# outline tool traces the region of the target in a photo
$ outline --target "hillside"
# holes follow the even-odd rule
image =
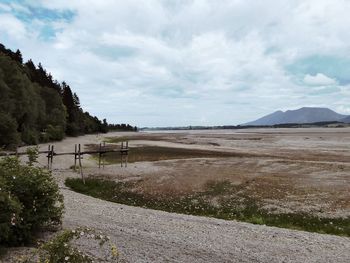
[[[304,107],[296,110],[278,111],[271,114],[265,116],[254,121],[243,124],[246,125],[273,125],[277,124],[298,123],[311,123],[320,122],[337,121],[341,121],[348,116],[337,113],[327,108]]]
[[[341,122],[348,123],[350,123],[350,116],[348,116],[342,119],[341,118]]]

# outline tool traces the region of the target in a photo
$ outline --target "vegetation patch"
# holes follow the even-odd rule
[[[186,195],[179,197],[175,197],[164,195],[156,195],[144,194],[136,191],[138,183],[132,182],[118,182],[107,180],[88,178],[84,185],[81,179],[69,178],[65,182],[72,190],[98,198],[118,203],[178,213],[214,217],[229,220],[237,220],[257,224],[287,228],[302,230],[313,232],[350,236],[350,218],[324,218],[314,215],[302,212],[276,214],[262,208],[262,204],[259,200],[252,198],[239,190],[239,186],[231,184],[230,181],[208,182],[204,191]]]
[[[33,241],[36,233],[44,228],[60,225],[63,211],[63,196],[61,195],[57,184],[49,171],[31,165],[36,161],[34,149],[30,158],[29,165],[21,165],[18,159],[7,157],[0,161],[0,246],[6,247],[9,246],[22,245]]]

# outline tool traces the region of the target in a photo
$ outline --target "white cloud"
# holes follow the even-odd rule
[[[6,34],[12,39],[18,40],[19,39],[23,39],[27,36],[26,33],[26,29],[23,23],[18,19],[14,16],[10,14],[0,14],[0,33],[5,34]]]
[[[11,11],[11,7],[8,5],[0,3],[0,10],[3,11],[7,12]]]
[[[15,11],[24,13],[29,14],[31,13],[29,9],[26,7],[20,4],[14,3],[10,3],[11,8]]]
[[[66,80],[79,95],[83,106],[99,116],[117,122],[121,121],[141,125],[167,125],[228,124],[242,123],[278,109],[293,108],[310,105],[340,108],[347,103],[343,98],[347,91],[335,80],[321,73],[314,75],[306,74],[301,85],[285,67],[297,59],[318,54],[343,56],[349,53],[350,33],[348,29],[350,2],[345,0],[275,1],[232,0],[214,1],[205,0],[183,1],[152,0],[148,1],[96,1],[52,0],[48,1],[34,1],[37,6],[61,10],[70,9],[76,14],[71,23],[54,22],[59,30],[53,40],[43,41],[33,25],[29,25],[30,36],[25,34],[26,28],[21,21],[9,14],[0,16],[0,33],[6,31],[8,41],[21,49],[25,57],[41,63],[61,80]],[[325,95],[321,91],[312,93],[306,85],[321,86],[335,85],[341,90]],[[23,35],[25,39],[16,40],[18,35]]]
[[[317,86],[325,86],[336,85],[337,83],[337,81],[321,73],[317,73],[316,75],[308,75],[310,74],[305,75],[304,79],[304,83],[308,85]]]

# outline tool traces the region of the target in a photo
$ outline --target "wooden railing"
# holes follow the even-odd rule
[[[46,154],[47,160],[47,167],[50,171],[52,168],[54,156],[73,155],[74,157],[74,171],[77,167],[77,161],[80,173],[85,184],[85,180],[82,168],[82,164],[81,160],[83,159],[83,155],[88,154],[98,154],[99,159],[98,163],[100,169],[102,164],[103,169],[105,162],[105,154],[115,152],[120,153],[120,158],[121,167],[127,167],[129,149],[128,142],[122,142],[120,147],[118,149],[118,145],[112,144],[114,145],[108,145],[104,142],[99,144],[98,150],[93,150],[81,151],[81,144],[75,144],[74,151],[70,152],[55,152],[54,145],[48,145],[48,150],[42,150],[37,152],[39,155]],[[17,156],[28,155],[28,152],[18,152],[17,150],[14,152],[0,152],[0,156]]]

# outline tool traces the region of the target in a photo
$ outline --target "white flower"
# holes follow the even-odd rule
[[[17,214],[13,213],[11,219],[11,223],[10,221],[11,225],[15,226],[16,224],[16,215]]]
[[[69,260],[69,256],[66,256],[65,259],[65,261],[68,261]]]
[[[84,234],[84,232],[82,230],[80,234],[82,237]]]

